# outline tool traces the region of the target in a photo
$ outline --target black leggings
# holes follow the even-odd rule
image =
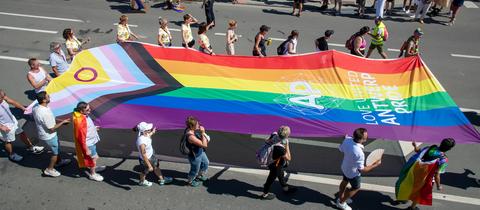
[[[288,186],[285,180],[284,175],[284,163],[282,159],[279,164],[276,164],[276,162],[270,164],[268,167],[270,171],[267,179],[265,185],[264,183],[264,187],[263,191],[265,194],[269,192],[271,186],[276,178],[278,178],[279,181],[281,186],[284,187]]]
[[[214,0],[207,0],[205,6],[205,15],[206,13],[207,24],[209,24],[213,22],[215,22],[214,10],[213,8]]]

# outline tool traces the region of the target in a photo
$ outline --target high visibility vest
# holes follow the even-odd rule
[[[385,26],[383,22],[382,22],[378,25],[376,25],[373,29],[373,31],[372,35],[374,36],[371,41],[373,43],[371,44],[379,45],[383,45],[384,41],[383,39],[385,31]],[[375,37],[379,34],[380,29],[382,29],[379,37]]]

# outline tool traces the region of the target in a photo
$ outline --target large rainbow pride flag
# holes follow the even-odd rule
[[[246,56],[212,56],[184,48],[165,48],[141,43],[132,42],[121,44],[110,44],[82,51],[73,61],[69,70],[48,85],[47,91],[51,96],[51,107],[56,116],[69,115],[80,100],[90,103],[97,123],[104,128],[131,128],[142,120],[152,122],[160,129],[184,129],[184,121],[188,115],[196,116],[207,129],[246,134],[267,134],[281,125],[290,125],[294,136],[305,137],[319,137],[344,136],[359,127],[368,128],[370,137],[397,140],[415,140],[429,142],[437,142],[446,137],[454,138],[461,143],[480,143],[480,134],[470,123],[438,81],[419,57],[388,60],[374,60],[361,58],[335,51],[330,51],[294,56],[277,56],[262,58]]]

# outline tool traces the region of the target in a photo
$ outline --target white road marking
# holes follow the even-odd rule
[[[290,179],[320,184],[338,186],[342,180],[338,179],[327,178],[307,175],[299,174],[290,174]],[[433,198],[437,200],[441,200],[453,202],[480,206],[480,199],[476,198],[459,196],[447,194],[437,193],[433,192]],[[386,186],[366,183],[362,183],[362,189],[365,190],[375,191],[388,193],[395,194],[395,188],[392,186]],[[241,168],[230,167],[227,171],[236,172],[256,175],[267,176],[268,174],[268,170]],[[209,167],[217,169],[221,170],[225,167],[214,166]]]
[[[54,17],[42,16],[32,15],[24,14],[12,13],[4,12],[0,12],[0,15],[7,15],[11,16],[26,17],[42,19],[57,20],[63,21],[78,22],[83,22],[85,21],[77,19],[63,18]]]
[[[274,41],[285,41],[286,39],[279,38],[267,37],[270,39]]]
[[[476,4],[471,1],[465,1],[464,4],[465,7],[468,8],[479,8]]]
[[[0,59],[7,60],[15,61],[26,62],[28,61],[28,58],[13,57],[9,56],[4,56],[0,55]],[[39,60],[40,63],[45,65],[49,65],[49,62],[45,60]]]
[[[215,33],[214,35],[222,36],[226,36],[226,33]],[[237,37],[241,38],[243,36],[241,35],[237,35]]]
[[[457,54],[451,54],[451,56],[456,57],[469,58],[480,59],[480,56],[467,55]]]
[[[181,32],[181,29],[171,28],[168,30],[173,31]]]
[[[330,46],[341,47],[345,47],[345,44],[330,43],[327,44]]]
[[[138,27],[138,25],[126,24],[130,27]],[[117,26],[119,24],[117,23],[112,24]]]
[[[395,49],[389,48],[386,50],[396,52],[400,52],[400,49]]]
[[[0,29],[16,30],[25,31],[36,32],[41,33],[56,34],[59,32],[57,31],[53,31],[37,29],[24,28],[8,26],[0,26]]]

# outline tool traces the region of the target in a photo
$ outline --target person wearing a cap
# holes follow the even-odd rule
[[[386,59],[387,57],[386,53],[383,51],[383,47],[386,36],[386,27],[384,23],[383,22],[383,18],[381,17],[376,17],[374,21],[375,21],[375,26],[373,29],[372,33],[367,33],[372,37],[371,42],[369,48],[367,52],[366,58],[369,58],[374,49],[377,49],[379,53],[383,59]]]
[[[253,56],[257,56],[262,57],[266,56],[266,41],[267,43],[266,35],[270,29],[271,28],[265,25],[260,26],[260,30],[255,37],[255,44],[253,48],[253,53],[252,51]]]
[[[152,145],[152,140],[151,136],[156,133],[156,129],[154,128],[152,123],[140,122],[133,130],[139,133],[138,135],[136,143],[139,153],[139,161],[142,168],[142,172],[140,174],[139,185],[149,187],[153,184],[145,179],[148,173],[153,171],[159,180],[159,185],[169,184],[174,180],[170,177],[163,176],[159,167],[159,161],[154,154],[154,151]]]
[[[402,57],[403,53],[405,57],[415,56],[419,54],[419,41],[423,34],[423,30],[422,32],[421,28],[418,28],[414,31],[413,35],[408,38],[407,41],[404,42],[400,50],[400,53],[398,57]]]
[[[315,40],[315,44],[317,52],[318,51],[324,51],[329,50],[328,47],[328,42],[327,40],[331,38],[331,37],[334,33],[334,31],[332,30],[327,30],[324,32],[324,36],[321,37]]]

